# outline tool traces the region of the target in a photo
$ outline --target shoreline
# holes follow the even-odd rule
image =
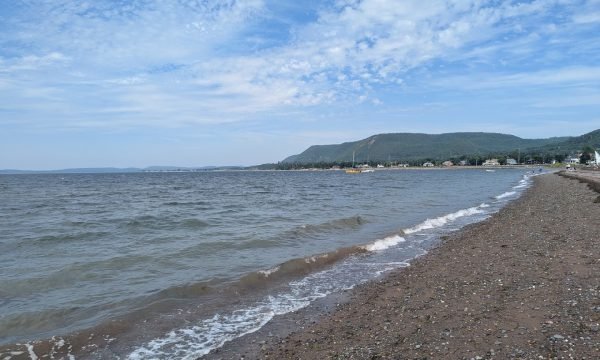
[[[594,201],[598,195],[580,183],[552,174],[535,178],[535,184],[520,197],[486,220],[466,227],[448,236],[427,254],[412,261],[410,267],[398,270],[348,291],[328,296],[296,312],[277,317],[257,331],[227,343],[204,357],[208,359],[256,358],[291,359],[335,358],[359,359],[374,358],[463,358],[467,359],[510,358],[594,358],[600,351],[600,280],[596,274],[600,273],[599,225],[600,207]],[[570,225],[571,220],[582,223],[575,226]]]

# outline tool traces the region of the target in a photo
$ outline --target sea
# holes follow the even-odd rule
[[[93,359],[196,359],[234,339],[259,329],[276,316],[296,311],[329,294],[342,292],[394,270],[409,266],[412,260],[427,253],[446,234],[485,219],[519,196],[532,183],[533,169],[438,169],[434,170],[379,170],[372,173],[347,174],[342,171],[222,171],[86,174],[48,174],[0,175],[0,359],[38,358]]]

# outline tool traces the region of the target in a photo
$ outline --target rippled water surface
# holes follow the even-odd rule
[[[130,358],[177,358],[198,356],[230,339],[259,327],[274,315],[295,309],[327,293],[351,287],[392,268],[406,266],[406,261],[425,252],[437,240],[440,231],[448,231],[488,216],[527,187],[529,182],[524,170],[500,170],[493,172],[478,170],[423,171],[403,170],[351,175],[338,171],[308,172],[231,172],[29,175],[0,175],[0,345],[65,335],[137,313],[135,321],[144,321],[145,308],[159,314],[173,314],[175,306],[166,304],[175,300],[191,325],[180,329],[166,321],[153,319],[164,325],[154,334],[146,334],[142,343],[120,343],[119,353]],[[118,340],[120,329],[110,334]],[[235,300],[226,294],[237,294]]]

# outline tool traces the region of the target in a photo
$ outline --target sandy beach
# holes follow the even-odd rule
[[[535,185],[520,198],[490,218],[447,237],[442,244],[412,263],[410,267],[391,273],[380,280],[368,283],[348,292],[316,303],[303,310],[276,319],[259,331],[227,344],[206,358],[315,359],[598,359],[600,355],[600,206],[594,202],[599,196],[587,183],[553,174],[536,177]]]

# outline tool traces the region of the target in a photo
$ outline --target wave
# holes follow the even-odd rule
[[[398,235],[393,235],[395,236],[390,236],[380,240],[377,240],[373,243],[362,246],[365,250],[373,252],[374,251],[381,251],[397,245],[400,243],[405,242],[404,238]]]
[[[243,287],[254,287],[266,284],[268,282],[282,280],[304,276],[322,269],[350,256],[363,253],[370,251],[364,246],[353,246],[338,249],[334,251],[330,252],[302,258],[291,259],[272,268],[251,273],[242,277],[239,281],[239,285]]]
[[[516,191],[509,191],[507,192],[506,192],[497,196],[495,196],[495,199],[499,199],[498,200],[506,198],[512,196],[516,194]]]
[[[82,232],[77,232],[65,234],[47,235],[42,236],[33,238],[26,238],[21,241],[20,244],[28,243],[35,244],[48,244],[53,245],[56,243],[74,242],[81,241],[86,241],[100,239],[110,235],[110,232],[100,231],[84,231]]]
[[[198,229],[210,226],[208,222],[196,218],[176,219],[164,217],[160,217],[149,215],[142,215],[126,221],[123,225],[127,229],[136,231],[146,229],[156,229],[154,230],[177,228]]]
[[[210,224],[209,223],[199,219],[193,218],[189,218],[191,219],[185,219],[179,222],[176,226],[179,226],[184,227],[188,229],[199,229],[210,226]]]
[[[467,209],[463,209],[453,213],[448,214],[432,219],[428,219],[421,223],[413,227],[404,230],[404,234],[411,234],[419,232],[425,230],[441,227],[460,218],[484,213],[486,212],[481,208],[485,208],[487,204],[483,204],[476,207],[472,207]]]
[[[169,202],[163,203],[163,205],[168,206],[210,206],[210,203],[205,201],[196,201],[184,202],[176,201],[173,201]]]
[[[408,266],[408,262],[374,263],[359,262],[360,268],[351,262],[344,261],[338,266],[315,272],[301,279],[288,282],[289,286],[286,291],[266,296],[259,301],[233,311],[220,313],[191,325],[172,330],[141,345],[124,357],[131,360],[154,358],[173,358],[190,360],[195,359],[207,354],[212,350],[220,347],[227,342],[260,329],[275,316],[292,312],[305,307],[315,300],[326,296],[334,292],[350,289],[358,284],[390,270]],[[283,271],[289,262],[262,272],[263,279],[269,278]],[[297,259],[306,264],[314,264],[332,258],[324,254],[319,256]],[[359,247],[354,247],[349,253],[359,250],[366,251]]]
[[[222,288],[218,291],[230,291],[235,293],[267,287],[274,283],[292,280],[320,271],[351,256],[374,252],[382,251],[406,241],[401,235],[392,235],[367,244],[345,247],[329,252],[306,257],[290,259],[271,268],[251,272],[232,282],[227,282],[227,289]],[[204,282],[175,286],[158,292],[150,296],[146,301],[153,302],[174,299],[188,299],[210,294],[219,289],[218,283],[223,283],[222,279],[214,279]]]
[[[275,316],[300,309],[308,305],[310,299],[286,299],[281,296],[276,298],[271,297],[265,302],[224,315],[218,314],[195,325],[185,328],[172,330],[162,337],[156,338],[137,348],[127,355],[125,359],[134,360],[168,358],[175,358],[185,360],[196,359],[207,354],[213,349],[218,348],[228,341],[256,331],[261,328]]]
[[[307,236],[313,236],[332,231],[348,229],[355,229],[368,222],[363,217],[359,216],[352,216],[352,217],[336,219],[318,224],[311,224],[299,226],[284,233],[283,238],[297,238]]]
[[[166,300],[175,299],[179,300],[197,298],[204,295],[212,293],[217,289],[218,281],[212,279],[210,280],[189,284],[174,286],[160,291],[152,295],[148,296],[145,300],[146,303],[153,304],[157,302],[161,302]]]

